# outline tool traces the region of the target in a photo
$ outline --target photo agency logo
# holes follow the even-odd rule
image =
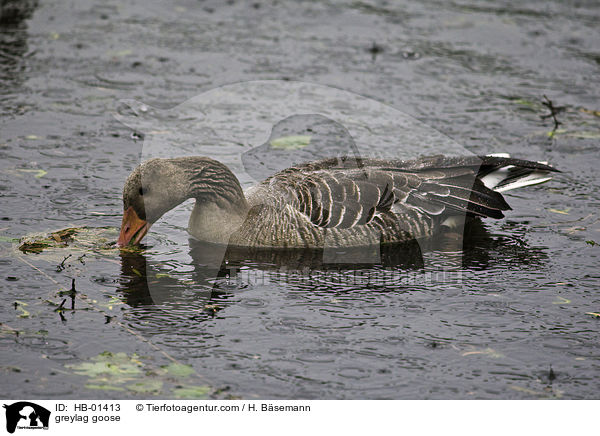
[[[141,162],[126,181],[124,191],[124,212],[119,246],[140,243],[152,225],[152,237],[167,243],[173,265],[173,246],[187,246],[189,251],[181,257],[182,263],[191,264],[185,256],[192,256],[195,265],[202,265],[204,277],[217,277],[226,263],[234,274],[235,259],[251,258],[272,266],[273,270],[305,274],[316,269],[376,266],[395,269],[406,265],[425,281],[459,279],[465,211],[455,211],[445,225],[451,231],[435,232],[441,218],[447,210],[443,203],[429,201],[433,195],[444,195],[436,180],[451,175],[443,169],[446,158],[469,159],[469,166],[477,166],[477,158],[458,143],[400,110],[372,99],[333,87],[294,81],[266,80],[231,84],[207,91],[169,110],[161,110],[133,100],[123,100],[115,117],[134,131],[134,138],[143,138]],[[475,183],[475,172],[463,174],[462,184]]]
[[[16,429],[23,430],[30,430],[43,429],[47,430],[49,426],[49,421],[51,412],[45,408],[35,403],[22,401],[23,402],[17,402],[10,405],[4,405],[6,418],[6,429],[10,434],[14,433]]]

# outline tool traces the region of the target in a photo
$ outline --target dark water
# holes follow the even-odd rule
[[[172,5],[161,2],[42,2],[30,18],[0,25],[0,172],[2,257],[0,396],[7,398],[126,398],[175,395],[176,384],[207,384],[243,398],[598,398],[600,367],[599,319],[590,313],[600,313],[598,258],[600,247],[585,241],[600,241],[598,214],[600,116],[600,10],[595,2],[394,2],[204,2],[181,0]],[[552,182],[505,195],[512,208],[505,219],[471,229],[462,251],[456,252],[459,277],[429,285],[405,283],[405,274],[421,272],[420,256],[384,257],[382,265],[326,269],[312,259],[234,258],[234,277],[206,275],[195,265],[183,231],[165,221],[146,239],[146,253],[125,255],[112,250],[66,259],[60,272],[61,255],[16,254],[11,238],[68,227],[118,227],[121,214],[121,191],[125,177],[139,161],[143,142],[113,116],[121,99],[136,99],[164,111],[219,85],[258,79],[298,80],[336,87],[383,102],[410,114],[475,153],[508,152],[523,158],[548,160],[563,171]],[[196,369],[194,380],[161,379],[163,386],[137,393],[126,380],[112,385],[120,390],[99,390],[72,369],[105,351],[128,353],[156,372],[171,357]],[[59,286],[69,290],[72,276],[87,301],[77,301],[78,308],[94,308],[59,314],[50,302],[60,303]],[[542,95],[565,109],[558,114],[559,130],[551,138],[553,124]],[[311,276],[277,269],[282,264],[311,267]],[[229,145],[221,153],[240,153],[240,145]],[[390,270],[398,273],[390,278],[378,273]],[[185,216],[190,205],[172,214]]]

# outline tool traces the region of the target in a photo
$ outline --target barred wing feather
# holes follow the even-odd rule
[[[433,156],[413,161],[387,161],[371,159],[360,160],[348,159],[330,159],[291,168],[277,174],[264,182],[269,184],[271,190],[284,195],[286,202],[308,217],[312,224],[319,227],[345,229],[368,225],[378,216],[394,214],[398,220],[415,217],[411,210],[418,216],[440,219],[453,215],[465,214],[484,217],[503,218],[503,211],[511,209],[496,188],[501,188],[535,174],[547,180],[549,171],[557,171],[545,164],[495,156],[472,156],[457,158]],[[504,170],[508,179],[497,179],[492,186],[485,180]]]

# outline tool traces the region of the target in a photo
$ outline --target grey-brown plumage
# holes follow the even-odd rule
[[[486,156],[451,157],[432,156],[410,161],[343,158],[333,158],[291,167],[272,176],[244,193],[237,179],[225,165],[206,157],[190,157],[170,159],[153,159],[139,166],[129,177],[124,188],[124,209],[132,207],[139,217],[151,224],[166,212],[190,197],[197,200],[187,229],[194,238],[204,241],[251,247],[355,247],[383,243],[395,243],[429,236],[456,217],[473,216],[499,218],[510,208],[498,190],[548,181],[549,173],[556,170],[546,164],[504,157]]]

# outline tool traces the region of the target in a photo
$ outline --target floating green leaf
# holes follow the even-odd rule
[[[86,388],[100,390],[128,391],[133,394],[144,395],[164,395],[173,388],[173,396],[180,398],[207,398],[213,389],[205,385],[197,386],[192,384],[195,379],[189,379],[195,375],[194,369],[188,365],[177,363],[173,363],[156,368],[150,367],[139,359],[137,355],[130,355],[121,352],[115,353],[105,351],[86,362],[65,366],[78,375],[88,377]],[[184,378],[187,386],[181,386]]]
[[[270,141],[270,145],[275,149],[294,150],[301,149],[309,145],[311,140],[311,135],[293,135],[291,136],[281,137]]]
[[[179,387],[174,389],[173,392],[174,396],[181,399],[202,399],[207,398],[211,390],[209,386],[190,386],[186,387]]]
[[[111,51],[106,54],[113,57],[123,57],[131,55],[133,53],[131,49],[124,49],[116,51]]]
[[[531,109],[538,109],[541,105],[537,102],[521,98],[514,100],[514,103],[527,107]]]
[[[42,169],[17,169],[17,171],[34,174],[35,179],[36,178],[40,178],[47,174],[47,171],[46,171]]]
[[[192,366],[176,363],[172,363],[168,365],[160,368],[165,370],[168,375],[175,377],[181,378],[188,377],[195,373],[195,371]]]
[[[553,137],[557,135],[563,135],[567,137],[582,139],[596,139],[600,138],[600,131],[569,131],[566,129],[558,129],[547,132],[547,137]]]
[[[142,373],[140,362],[130,357],[125,353],[113,353],[106,351],[91,359],[93,362],[86,362],[76,365],[70,365],[66,367],[73,369],[76,374],[94,378],[101,376],[106,377],[112,377],[114,381],[118,381],[120,377],[137,375]]]
[[[86,383],[85,388],[90,389],[96,390],[117,391],[124,391],[126,390],[122,387],[109,385],[87,384]]]
[[[580,111],[586,113],[599,117],[600,117],[600,111],[596,110],[592,110],[584,108],[581,108]]]
[[[553,304],[570,304],[571,302],[571,300],[565,298],[560,296],[557,296],[557,300],[552,303]]]
[[[561,391],[555,390],[550,387],[546,387],[543,391],[538,391],[524,387],[515,385],[509,385],[509,388],[522,393],[527,394],[538,397],[545,398],[561,398],[564,393]]]
[[[18,316],[21,318],[29,318],[30,316],[30,312],[25,309],[25,306],[28,306],[28,304],[24,302],[18,301],[16,301],[16,309],[20,311],[21,312]]]
[[[483,355],[488,356],[494,358],[501,358],[505,356],[501,353],[491,348],[487,348],[485,349],[475,350],[464,352],[463,351],[462,356],[477,355]]]
[[[565,209],[563,210],[551,208],[547,209],[551,212],[555,213],[560,214],[568,215],[569,213],[570,208]]]
[[[163,384],[162,380],[149,379],[151,380],[146,380],[139,382],[127,385],[126,387],[127,389],[136,393],[142,393],[146,394],[151,393],[158,393],[162,390]]]
[[[107,303],[107,304],[112,305],[119,304],[123,304],[123,301],[119,298],[115,296],[112,296],[108,302]]]

